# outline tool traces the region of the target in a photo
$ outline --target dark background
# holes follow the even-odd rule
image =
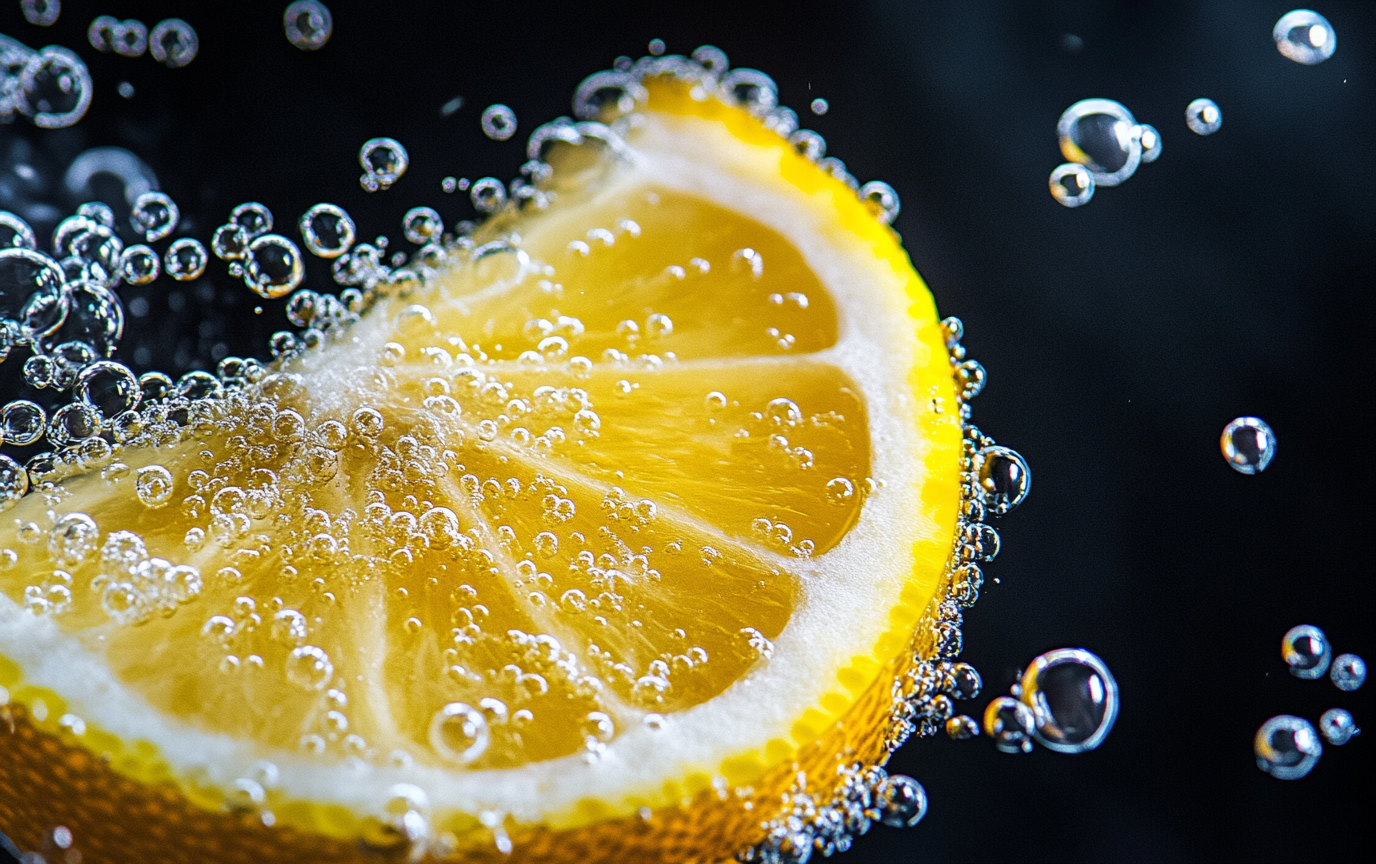
[[[895,225],[943,311],[965,319],[969,349],[989,370],[990,384],[975,403],[975,422],[1029,458],[1036,486],[1028,502],[999,525],[1005,544],[982,600],[967,615],[964,656],[985,674],[985,694],[958,707],[976,716],[1030,658],[1051,647],[1084,646],[1104,657],[1122,687],[1122,715],[1103,747],[1087,755],[1001,755],[985,740],[912,740],[889,765],[922,781],[932,802],[925,822],[906,832],[877,826],[839,861],[1343,861],[1370,854],[1370,735],[1330,748],[1307,779],[1277,782],[1254,767],[1251,736],[1268,716],[1348,707],[1361,725],[1372,722],[1370,685],[1352,694],[1289,676],[1279,658],[1280,635],[1299,622],[1323,627],[1337,649],[1373,659],[1370,586],[1373,219],[1375,4],[1321,2],[1339,37],[1335,57],[1311,68],[1281,58],[1269,34],[1288,3],[785,3],[700,2],[620,9],[573,3],[561,11],[521,4],[333,2],[334,35],[323,51],[302,53],[284,39],[280,3],[66,3],[59,23],[45,30],[23,22],[16,0],[3,0],[0,30],[33,47],[62,44],[86,59],[96,84],[90,113],[72,129],[42,132],[21,119],[0,129],[0,171],[12,170],[15,141],[31,143],[30,163],[52,184],[82,148],[112,143],[141,155],[183,210],[183,233],[204,240],[240,201],[264,201],[293,238],[295,218],[317,200],[341,204],[358,220],[361,239],[386,233],[401,250],[400,216],[412,205],[433,205],[449,223],[473,214],[465,196],[441,192],[440,177],[515,176],[529,131],[568,110],[577,80],[660,37],[675,54],[708,42],[775,77],[782,97],[861,180],[889,180],[905,207]],[[208,368],[223,353],[264,356],[268,334],[286,326],[279,301],[260,303],[214,259],[202,283],[120,288],[127,307],[141,295],[151,311],[130,321],[118,357],[142,370]],[[1085,97],[1117,98],[1164,136],[1163,157],[1076,211],[1058,206],[1047,192],[1059,112]],[[190,21],[202,40],[198,58],[181,70],[92,50],[84,30],[95,15]],[[1242,413],[1267,419],[1280,441],[1273,467],[1257,478],[1234,474],[1218,454],[1221,427]],[[391,191],[368,195],[358,186],[358,145],[376,135],[396,136],[411,152],[411,169]],[[493,101],[513,106],[521,122],[516,139],[500,144],[483,138],[477,116]],[[1207,139],[1186,130],[1184,106],[1199,95],[1218,101],[1223,129]],[[76,203],[40,183],[23,194],[70,213]],[[14,359],[0,366],[0,396],[19,396]],[[307,286],[334,287],[316,260]],[[831,101],[825,117],[807,111],[815,96]],[[457,95],[465,105],[446,119],[439,107]],[[118,81],[134,84],[132,100],[117,95]]]

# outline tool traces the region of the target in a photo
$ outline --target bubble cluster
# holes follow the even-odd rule
[[[1309,9],[1297,9],[1284,14],[1274,25],[1273,38],[1281,55],[1301,65],[1315,65],[1328,59],[1335,53],[1337,40],[1335,29],[1325,17]]]
[[[332,35],[333,22],[331,13],[325,5],[315,0],[295,0],[286,7],[283,16],[283,26],[288,41],[302,51],[314,51],[323,47]]]

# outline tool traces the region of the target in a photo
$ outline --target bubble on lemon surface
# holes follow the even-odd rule
[[[1004,516],[1024,501],[1030,492],[1031,480],[1028,465],[1021,455],[1009,448],[995,445],[983,449],[980,454],[979,482],[986,508],[995,515]]]
[[[1299,625],[1288,630],[1282,640],[1281,650],[1282,658],[1293,675],[1298,678],[1310,680],[1322,677],[1328,670],[1331,658],[1331,648],[1323,631],[1311,625]]]
[[[1274,25],[1273,38],[1280,53],[1292,61],[1305,65],[1315,65],[1329,59],[1335,52],[1337,43],[1336,32],[1330,22],[1319,13],[1306,9],[1297,9],[1284,14]]]
[[[1229,465],[1242,474],[1256,474],[1265,470],[1273,459],[1276,449],[1276,439],[1268,424],[1256,417],[1238,417],[1226,425],[1220,440],[1221,450]]]
[[[1258,768],[1278,779],[1291,780],[1303,778],[1311,771],[1322,754],[1322,746],[1319,735],[1309,721],[1290,715],[1279,715],[1268,720],[1260,727],[1254,739],[1254,752]]]
[[[924,788],[914,779],[905,775],[894,774],[888,776],[878,788],[875,802],[880,812],[880,819],[886,825],[903,828],[915,826],[925,817],[928,806],[928,799]]]
[[[1333,746],[1342,746],[1360,733],[1353,717],[1347,710],[1339,708],[1327,710],[1321,717],[1319,723],[1319,729],[1325,741]]]
[[[486,720],[481,712],[463,703],[455,702],[443,706],[431,719],[428,735],[431,746],[446,761],[459,764],[468,764],[480,757],[489,746],[490,734]]]
[[[1114,100],[1097,98],[1078,101],[1064,111],[1057,123],[1057,134],[1060,150],[1068,161],[1084,166],[1091,174],[1096,186],[1117,186],[1132,176],[1141,162],[1142,150],[1139,127],[1129,109]],[[1089,195],[1093,195],[1093,187],[1089,187]]]
[[[1329,672],[1330,679],[1337,688],[1345,692],[1350,692],[1358,689],[1364,684],[1367,672],[1364,660],[1356,654],[1344,653],[1333,660]]]
[[[298,687],[310,691],[321,691],[328,685],[334,675],[334,666],[327,653],[321,648],[311,645],[295,647],[289,654],[286,660],[286,679]]]
[[[1114,724],[1118,710],[1118,686],[1102,659],[1083,649],[1059,649],[1035,657],[1022,676],[1020,699],[1033,711],[1035,722],[1034,736],[1038,743],[1054,751],[1064,753],[1081,753],[1094,749],[1102,743]]]
[[[1201,136],[1211,135],[1221,129],[1222,119],[1221,110],[1213,100],[1206,98],[1199,98],[1190,102],[1186,108],[1186,122],[1190,130]]]
[[[1029,753],[1033,747],[1033,737],[1036,730],[1036,715],[1027,705],[1010,696],[1000,696],[991,701],[985,711],[983,719],[983,729],[988,736],[993,738],[998,749],[1007,753]]]
[[[332,34],[333,23],[331,13],[325,5],[315,0],[296,0],[287,6],[283,14],[283,26],[288,41],[302,51],[315,51],[324,46]]]
[[[389,189],[406,171],[409,165],[409,157],[405,148],[395,139],[383,137],[369,139],[361,147],[359,153],[359,162],[365,172],[360,178],[360,183],[366,191],[372,192]]]

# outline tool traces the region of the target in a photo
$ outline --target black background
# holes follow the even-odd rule
[[[1287,3],[1073,3],[663,4],[655,9],[570,4],[561,10],[510,3],[331,3],[335,33],[323,51],[302,53],[283,38],[280,3],[66,3],[59,23],[45,30],[23,22],[16,0],[3,0],[0,30],[33,47],[63,44],[87,60],[96,85],[90,113],[71,130],[39,131],[20,118],[0,131],[0,170],[9,171],[15,140],[31,142],[40,177],[55,182],[74,154],[91,145],[123,145],[144,158],[183,210],[183,233],[205,240],[241,200],[266,202],[290,237],[298,214],[321,199],[349,209],[365,239],[385,233],[403,250],[399,219],[409,206],[433,205],[449,222],[472,215],[466,196],[441,192],[441,177],[514,176],[530,129],[568,111],[576,81],[661,37],[676,54],[708,42],[778,80],[781,96],[861,180],[887,179],[904,201],[896,227],[944,313],[964,318],[969,349],[990,372],[974,421],[1030,460],[1034,494],[1000,525],[1005,551],[985,572],[999,580],[967,615],[965,657],[985,674],[986,693],[959,708],[976,716],[1039,651],[1083,645],[1104,657],[1122,687],[1122,715],[1103,747],[1087,755],[1001,755],[986,740],[909,742],[889,767],[918,777],[932,801],[926,821],[907,832],[877,827],[839,861],[1355,860],[1370,843],[1369,804],[1357,783],[1371,777],[1370,735],[1327,750],[1309,778],[1287,784],[1260,773],[1252,762],[1251,737],[1267,716],[1290,712],[1311,719],[1338,705],[1370,724],[1372,684],[1353,694],[1288,676],[1279,658],[1280,635],[1298,622],[1322,626],[1337,648],[1373,659],[1370,591],[1373,202],[1375,4],[1322,2],[1339,36],[1336,56],[1313,68],[1281,58],[1269,35]],[[268,334],[285,325],[280,302],[260,302],[213,260],[202,289],[166,279],[119,293],[148,300],[149,315],[131,319],[118,358],[175,373],[211,364],[217,353],[264,356]],[[1164,136],[1163,157],[1076,211],[1058,206],[1047,192],[1047,175],[1060,161],[1053,130],[1060,111],[1082,97],[1117,98]],[[198,58],[183,70],[93,51],[84,30],[95,14],[190,21],[202,40]],[[1242,413],[1267,419],[1280,441],[1273,467],[1257,478],[1234,474],[1218,454],[1221,427]],[[358,186],[358,145],[376,135],[396,136],[411,152],[411,170],[388,192],[367,195]],[[493,101],[514,107],[522,129],[506,144],[483,139],[477,117]],[[1216,136],[1197,137],[1184,126],[1184,105],[1201,95],[1218,101],[1225,121]],[[19,395],[14,359],[0,367],[4,398]],[[24,193],[70,212],[57,186]],[[308,286],[334,287],[316,261]],[[446,119],[439,107],[457,95],[465,105]],[[825,117],[806,110],[818,95],[831,103]],[[1065,50],[1065,33],[1081,37],[1082,51]],[[117,95],[118,81],[134,84],[132,100]]]

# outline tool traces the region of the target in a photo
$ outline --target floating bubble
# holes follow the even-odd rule
[[[1140,128],[1128,109],[1116,101],[1096,98],[1083,100],[1073,104],[1058,118],[1057,133],[1061,153],[1071,162],[1082,165],[1091,172],[1095,186],[1117,186],[1132,176],[1141,162],[1142,146],[1139,134]],[[1093,193],[1093,186],[1082,187],[1090,190],[1085,196],[1085,202]],[[1053,188],[1053,193],[1063,204],[1067,203]]]
[[[61,0],[21,0],[21,10],[24,18],[28,23],[38,26],[50,26],[57,21],[61,11]]]
[[[1251,475],[1264,471],[1273,459],[1276,449],[1276,440],[1270,426],[1257,417],[1239,417],[1230,422],[1223,431],[1220,441],[1221,450],[1229,465],[1240,473]]]
[[[155,25],[149,38],[149,50],[155,60],[169,68],[178,68],[188,65],[196,56],[199,49],[199,40],[195,30],[185,21],[175,18],[162,20]]]
[[[654,38],[648,44],[647,49],[650,54],[654,56],[659,56],[665,53],[666,47],[665,43],[662,39]]]
[[[498,212],[506,205],[507,196],[504,184],[498,179],[491,177],[486,177],[474,182],[470,190],[470,198],[475,208],[480,212],[487,214]]]
[[[273,229],[274,220],[271,211],[263,204],[256,202],[246,202],[235,207],[231,212],[230,223],[241,226],[244,230],[249,240],[255,239]]]
[[[814,98],[810,105],[810,109],[814,115],[825,115],[829,109],[829,104],[827,100],[823,98]]]
[[[1288,630],[1282,641],[1282,656],[1292,675],[1302,679],[1316,679],[1322,677],[1329,667],[1331,655],[1331,649],[1323,632],[1318,628],[1311,625],[1299,625]]]
[[[1348,711],[1340,708],[1335,708],[1327,711],[1321,716],[1319,723],[1319,730],[1327,742],[1335,746],[1341,746],[1360,733],[1360,729],[1356,725],[1354,719]]]
[[[59,265],[49,256],[29,248],[9,247],[0,250],[0,320],[18,321],[23,331],[30,337],[47,335],[61,326],[66,317],[69,304],[66,294],[62,289],[64,275]]]
[[[1297,9],[1287,13],[1278,20],[1273,29],[1273,38],[1280,53],[1287,58],[1304,65],[1314,65],[1329,59],[1336,51],[1336,32],[1328,20],[1316,12],[1306,9]]]
[[[62,344],[83,343],[97,356],[106,357],[111,355],[123,333],[124,313],[118,297],[108,289],[92,281],[79,281],[68,285],[63,293],[67,302],[67,311],[58,328],[50,330],[40,343],[45,352],[54,353]],[[56,311],[46,310],[42,316],[45,322],[54,315]]]
[[[297,0],[287,6],[283,16],[283,23],[286,36],[289,42],[299,49],[305,51],[314,51],[324,46],[332,34],[332,16],[328,8],[316,0]]]
[[[514,111],[509,107],[503,104],[494,104],[485,109],[481,116],[481,124],[484,134],[492,140],[505,141],[511,138],[517,130],[517,119]]]
[[[126,57],[139,57],[147,50],[148,34],[146,25],[136,19],[129,19],[121,22],[117,20],[110,29],[110,46],[116,53]]]
[[[6,211],[0,211],[0,249],[9,248],[19,248],[36,249],[36,238],[33,230],[24,219],[13,213]]]
[[[1355,691],[1363,685],[1366,677],[1366,667],[1363,659],[1357,655],[1348,653],[1337,656],[1333,662],[1329,673],[1331,682],[1339,689],[1346,692]]]
[[[43,408],[36,403],[26,400],[14,400],[5,405],[0,411],[0,441],[21,446],[26,446],[37,442],[43,436],[47,422],[47,415]]]
[[[987,707],[983,719],[983,727],[986,734],[993,738],[999,750],[1007,753],[1030,752],[1033,747],[1032,738],[1036,729],[1036,719],[1033,710],[1018,700],[1008,696],[1000,696],[991,701]]]
[[[996,515],[1002,516],[1014,509],[1026,498],[1030,491],[1030,472],[1025,460],[1014,450],[1001,446],[993,446],[982,449],[979,473],[979,483],[984,496],[985,506]]]
[[[295,289],[304,278],[304,266],[299,249],[294,243],[281,235],[267,234],[254,239],[248,247],[244,281],[256,294],[271,299],[283,296]]]
[[[1213,100],[1205,98],[1198,98],[1189,103],[1185,113],[1187,126],[1194,132],[1202,136],[1213,134],[1221,128],[1222,119],[1220,109]]]
[[[387,189],[405,173],[409,164],[409,157],[404,147],[393,138],[373,138],[364,143],[359,152],[359,161],[365,172],[360,178],[360,183],[366,191],[372,192]]]
[[[1118,688],[1115,680],[1102,660],[1092,653],[1081,649],[1060,649],[1040,655],[1030,663],[1021,680],[1021,700],[1033,711],[1036,722],[1034,736],[1039,743],[1055,752],[1070,753],[1086,752],[1099,746],[1112,728],[1118,711]]]
[[[286,676],[290,682],[303,689],[313,691],[322,691],[334,675],[334,668],[330,659],[323,649],[312,645],[304,645],[292,650],[286,659]]]
[[[404,235],[408,241],[421,246],[443,234],[443,223],[438,213],[430,207],[417,207],[411,209],[404,215],[402,225]]]
[[[111,16],[103,15],[93,19],[88,27],[87,34],[88,40],[92,47],[103,53],[107,53],[113,50],[114,44],[114,29],[122,22]]]
[[[1160,134],[1152,125],[1142,124],[1139,128],[1138,133],[1142,148],[1141,163],[1151,163],[1158,159],[1162,151],[1162,140]]]
[[[1053,170],[1049,180],[1049,187],[1052,195],[1059,203],[1069,208],[1078,207],[1088,202],[1093,197],[1096,187],[1094,177],[1088,169],[1076,163],[1064,163]]]
[[[158,254],[148,246],[140,244],[126,248],[121,255],[119,272],[124,281],[133,285],[143,285],[154,281],[160,273],[160,260]]]
[[[212,236],[211,248],[216,257],[225,260],[237,260],[242,258],[246,252],[249,241],[248,233],[241,225],[230,223],[218,227]]]
[[[1257,732],[1254,741],[1254,751],[1258,767],[1276,778],[1286,780],[1300,779],[1310,772],[1322,754],[1322,746],[1319,736],[1312,725],[1304,719],[1289,715],[1280,715],[1267,720]]]
[[[42,128],[61,128],[73,125],[80,120],[90,105],[93,91],[93,84],[87,67],[73,51],[56,46],[47,46],[34,54],[27,62],[20,77],[18,109],[32,118],[34,124]]]
[[[944,727],[947,735],[953,740],[969,740],[979,735],[979,726],[975,719],[967,715],[959,715],[949,718],[946,722]]]
[[[345,210],[333,204],[321,203],[310,208],[299,220],[299,227],[308,252],[323,258],[336,258],[346,253],[353,244],[356,235],[355,224]]]
[[[108,228],[114,228],[116,220],[113,210],[107,205],[98,201],[90,201],[78,206],[76,215],[90,219]]]
[[[924,818],[928,805],[927,796],[923,787],[914,779],[905,775],[895,774],[887,777],[876,791],[875,802],[881,814],[880,819],[886,825],[903,828],[915,826]]]
[[[191,281],[201,276],[208,262],[208,257],[205,247],[198,239],[184,237],[173,242],[166,251],[164,257],[164,270],[176,281]]]
[[[153,242],[168,236],[177,226],[180,216],[179,209],[170,197],[164,193],[155,191],[147,191],[138,196],[130,213],[130,224],[146,241]]]
[[[463,703],[455,702],[446,705],[433,716],[429,726],[429,741],[437,753],[445,760],[459,764],[468,764],[481,756],[488,746],[490,736],[486,720],[481,712]]]
[[[104,418],[111,418],[137,407],[142,396],[138,380],[128,368],[116,362],[106,360],[93,363],[81,372],[77,379],[75,390],[78,398],[95,410]]]

